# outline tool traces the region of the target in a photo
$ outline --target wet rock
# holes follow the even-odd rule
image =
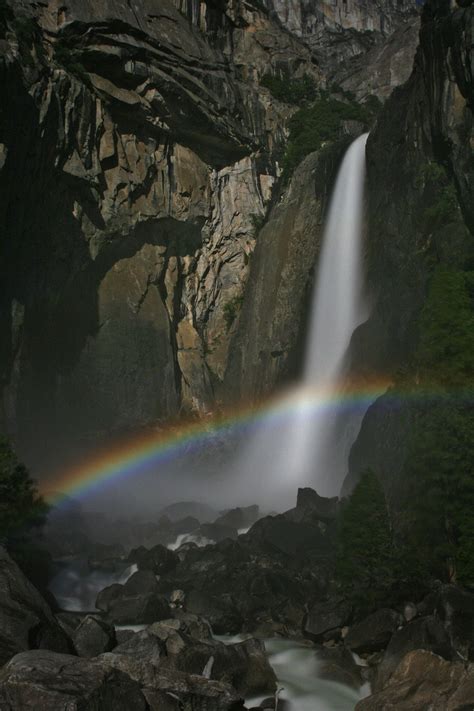
[[[116,642],[116,646],[119,646],[129,641],[135,636],[136,632],[131,629],[116,629],[115,632]]]
[[[257,521],[259,517],[259,507],[256,505],[247,507],[231,509],[220,516],[214,523],[236,529],[240,529],[247,528]]]
[[[377,652],[384,648],[389,642],[392,636],[401,624],[402,620],[401,616],[395,611],[387,608],[379,610],[366,618],[350,627],[349,631],[344,641],[346,646],[353,651],[360,654]]]
[[[310,523],[288,520],[284,515],[262,518],[251,528],[248,535],[250,539],[264,545],[268,548],[289,556],[315,550],[322,552],[329,550],[328,541],[319,527]]]
[[[0,666],[4,664],[16,654],[31,649],[48,649],[53,651],[67,653],[72,651],[71,641],[40,594],[28,580],[9,556],[4,548],[0,547]]]
[[[164,711],[168,706],[161,707],[160,703],[165,699],[167,704],[174,700],[178,702],[178,709],[202,709],[208,711],[244,711],[243,701],[230,685],[222,682],[207,679],[200,675],[191,675],[172,668],[159,667],[147,661],[123,655],[108,653],[100,658],[101,664],[106,668],[120,670],[139,683],[144,689],[144,693],[152,711]]]
[[[452,663],[428,651],[422,650],[415,650],[404,657],[394,672],[386,686],[378,692],[359,702],[356,707],[356,711],[428,711],[466,711],[474,706],[474,668],[471,664],[467,669],[461,662]]]
[[[319,496],[316,491],[310,488],[298,488],[296,508],[310,514],[319,520],[328,522],[333,520],[337,517],[339,500],[337,497],[327,498]]]
[[[204,538],[217,542],[223,541],[225,539],[236,539],[238,535],[237,531],[237,527],[234,527],[216,522],[214,523],[207,523],[202,525],[199,529],[198,534]]]
[[[24,711],[24,709],[40,709],[46,711],[96,709],[102,711],[146,711],[147,705],[139,685],[122,672],[101,665],[96,662],[68,655],[41,650],[22,653],[15,656],[0,672],[0,708],[4,711]]]
[[[97,597],[95,605],[97,609],[107,613],[113,601],[117,599],[121,596],[123,589],[123,584],[115,583],[107,587],[100,591]]]
[[[116,584],[110,586],[99,593],[96,603],[96,607],[107,614],[108,619],[116,624],[149,624],[164,619],[170,615],[170,610],[168,602],[165,597],[161,594],[156,577],[150,570],[143,570],[133,574],[124,585]]]
[[[115,624],[149,624],[167,618],[170,613],[168,602],[163,596],[155,593],[150,593],[146,594],[140,594],[133,596],[124,595],[112,601],[107,612],[107,618]]]
[[[158,544],[149,550],[143,547],[132,550],[129,555],[129,562],[137,564],[139,571],[150,571],[156,575],[162,575],[170,572],[175,568],[179,561],[178,556],[171,550],[162,545]]]
[[[331,600],[327,601],[319,602],[312,606],[303,623],[303,633],[305,637],[316,642],[321,642],[328,633],[333,633],[340,634],[340,631],[350,618],[351,608],[349,604],[343,600]]]
[[[75,650],[80,657],[94,657],[105,652],[111,651],[115,647],[117,643],[114,627],[91,615],[87,615],[81,622],[72,635]]]
[[[447,585],[442,587],[438,592],[435,606],[436,614],[443,623],[446,630],[449,636],[452,646],[461,657],[467,660],[474,661],[474,595],[453,585]]]
[[[394,633],[384,653],[383,658],[377,670],[376,688],[379,689],[385,685],[396,668],[407,653],[419,649],[430,651],[449,660],[454,656],[449,637],[441,621],[433,616],[423,618],[415,619]]]
[[[207,620],[216,634],[221,634],[236,633],[240,632],[243,621],[241,614],[232,600],[229,596],[216,596],[209,592],[193,590],[187,595],[186,608],[188,611],[202,617]]]
[[[350,651],[346,648],[342,646],[332,648],[322,647],[317,652],[319,662],[318,671],[318,678],[329,680],[351,687],[357,690],[361,687],[363,681],[361,673],[361,668],[356,664]]]
[[[252,695],[275,691],[276,685],[276,678],[266,656],[263,643],[255,639],[249,639],[236,644],[226,645],[211,638],[199,639],[191,635],[187,621],[175,619],[168,619],[150,626],[135,635],[132,639],[113,650],[113,657],[126,657],[141,665],[140,680],[142,684],[149,685],[149,676],[155,674],[147,666],[151,664],[156,667],[177,669],[188,674],[205,676],[212,680],[229,683],[242,695]],[[104,659],[110,660],[109,655],[103,655]],[[123,660],[120,668],[125,669]]]

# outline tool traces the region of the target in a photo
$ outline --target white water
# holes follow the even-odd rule
[[[358,701],[370,694],[370,688],[368,684],[364,684],[358,691],[354,689],[336,682],[319,678],[320,662],[314,649],[288,640],[274,638],[265,640],[265,646],[270,663],[274,670],[277,678],[280,691],[278,698],[288,700],[293,711],[353,711]],[[269,698],[267,694],[260,697],[245,700],[247,707],[255,707],[265,698]],[[242,636],[228,637],[221,636],[216,638],[227,644],[235,643],[242,640]]]
[[[368,317],[363,297],[362,256],[362,232],[366,134],[355,140],[344,157],[335,186],[328,214],[316,279],[302,380],[299,388],[285,397],[286,402],[282,402],[282,411],[289,409],[293,400],[294,416],[275,426],[275,422],[265,423],[255,438],[250,442],[240,466],[240,480],[251,480],[254,494],[256,484],[260,499],[281,507],[282,500],[289,503],[297,486],[306,485],[315,487],[321,495],[335,495],[339,493],[347,462],[346,452],[341,472],[339,451],[334,453],[333,434],[337,413],[323,406],[314,408],[315,398],[324,404],[336,399],[345,369],[344,360],[353,332]],[[357,413],[357,427],[361,425],[361,413]]]

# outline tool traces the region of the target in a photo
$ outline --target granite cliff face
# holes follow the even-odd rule
[[[390,97],[368,142],[369,237],[368,268],[370,285],[375,296],[372,317],[359,331],[354,340],[353,356],[356,363],[364,362],[372,369],[394,373],[398,367],[410,363],[417,344],[419,315],[426,296],[429,277],[439,265],[457,269],[471,269],[474,262],[474,217],[473,128],[474,85],[472,71],[472,32],[474,17],[472,2],[464,0],[455,6],[447,0],[434,0],[425,6],[420,37],[420,46],[410,81]],[[388,493],[396,500],[410,432],[419,414],[416,407],[406,403],[395,413],[383,396],[368,412],[350,457],[350,471],[343,491],[350,492],[362,468],[370,466],[382,477]],[[428,219],[442,195],[451,197],[441,219],[435,221]],[[435,185],[429,174],[437,165]]]
[[[6,287],[2,305],[2,365],[6,421],[27,445],[61,433],[65,438],[144,424],[177,414],[182,407],[201,411],[212,403],[214,382],[223,377],[228,345],[227,309],[241,296],[255,239],[255,222],[264,215],[278,171],[274,154],[283,143],[286,106],[276,106],[258,84],[258,77],[278,62],[294,73],[300,66],[320,80],[309,52],[256,6],[235,4],[176,7],[170,2],[142,2],[135,6],[111,0],[107,2],[29,3],[15,4],[15,14],[6,5],[1,44],[2,126],[1,219],[5,236],[2,282]]]
[[[279,207],[279,164],[287,136],[286,122],[294,109],[273,99],[259,83],[264,74],[311,75],[321,88],[333,82],[341,58],[367,51],[362,37],[372,32],[371,52],[389,52],[395,33],[411,27],[416,36],[417,17],[408,3],[354,3],[348,8],[321,3],[294,5],[285,25],[283,4],[266,7],[254,1],[187,2],[50,0],[46,3],[4,0],[0,5],[0,220],[2,231],[0,352],[3,426],[15,436],[28,460],[48,462],[51,445],[79,446],[108,432],[145,426],[190,410],[202,413],[235,390],[225,371],[235,372],[237,358],[245,359],[249,382],[256,382],[258,369],[251,373],[262,349],[274,363],[258,391],[266,391],[294,367],[306,296],[310,288],[329,169],[315,157],[300,168]],[[284,314],[280,327],[252,343],[248,354],[236,346],[234,363],[228,367],[229,342],[236,334],[250,266],[265,263],[262,308],[271,296],[265,271],[274,272],[272,284],[280,282],[277,312]],[[346,86],[362,97],[371,92],[384,96],[404,73],[370,86],[353,72]],[[269,213],[273,223],[263,231],[259,257],[252,259],[259,229]],[[245,305],[242,320],[251,331],[260,316]],[[411,63],[412,45],[406,44],[404,71]],[[297,267],[291,255],[295,247],[301,257]]]
[[[296,0],[290,2],[283,0],[266,0],[266,5],[279,19],[281,23],[308,45],[324,70],[330,83],[335,84],[363,99],[370,94],[386,99],[395,87],[405,82],[411,73],[413,57],[418,43],[419,19],[418,4],[409,0]]]

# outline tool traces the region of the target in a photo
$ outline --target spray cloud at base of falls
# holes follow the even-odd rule
[[[365,172],[365,150],[368,134],[363,134],[351,144],[342,162],[336,182],[327,217],[312,304],[308,337],[301,384],[302,388],[324,387],[328,392],[337,389],[345,370],[345,358],[353,332],[368,316],[363,295],[362,241],[363,203]],[[289,492],[299,485],[315,485],[319,493],[325,495],[338,494],[342,482],[339,477],[332,477],[331,448],[336,418],[317,412],[315,417],[309,417],[302,405],[286,426],[277,431],[264,427],[248,445],[240,467],[245,479],[258,474],[263,494],[272,499],[285,489]],[[357,416],[358,424],[350,423],[356,430],[364,414],[359,412]]]

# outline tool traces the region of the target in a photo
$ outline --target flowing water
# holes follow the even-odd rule
[[[314,649],[288,640],[276,639],[267,639],[265,643],[269,661],[275,672],[278,681],[279,699],[290,701],[290,708],[295,711],[352,711],[359,700],[371,693],[367,684],[356,690],[336,682],[326,680],[319,677],[320,662]],[[268,698],[268,694],[260,697],[248,699],[246,704],[248,708],[258,705],[264,698]],[[230,643],[240,641],[240,637],[229,638],[219,637],[223,642]]]
[[[334,189],[324,234],[313,299],[302,380],[299,388],[285,397],[289,399],[300,399],[292,418],[275,427],[273,423],[265,424],[248,445],[242,460],[237,467],[236,477],[251,482],[254,489],[257,475],[259,493],[263,499],[278,504],[288,496],[293,497],[296,486],[306,485],[313,486],[323,495],[338,495],[347,464],[347,451],[342,471],[340,462],[336,465],[339,452],[333,453],[333,434],[337,413],[324,408],[314,410],[308,407],[312,392],[316,392],[327,402],[336,401],[341,379],[345,372],[345,357],[354,331],[368,316],[363,296],[362,243],[363,200],[365,171],[365,148],[368,135],[364,134],[354,141],[344,157]],[[356,412],[357,423],[349,422],[356,435],[363,413]]]
[[[351,145],[342,163],[330,207],[319,263],[301,390],[296,391],[297,404],[292,420],[283,419],[277,427],[274,422],[264,423],[259,433],[252,439],[234,474],[237,487],[244,490],[248,486],[253,503],[258,500],[281,507],[287,493],[292,504],[296,486],[306,485],[315,486],[321,495],[338,494],[341,481],[334,474],[330,451],[335,420],[325,409],[310,414],[305,404],[304,393],[313,389],[324,391],[327,400],[336,395],[345,368],[344,359],[354,330],[366,317],[362,292],[361,238],[366,134]],[[282,690],[280,698],[289,700],[296,711],[352,711],[359,699],[366,695],[367,690],[356,691],[346,686],[318,678],[318,661],[314,650],[290,641],[272,639],[266,642],[268,654]],[[64,609],[93,610],[97,592],[114,582],[124,582],[137,569],[133,567],[112,574],[88,571],[86,560],[66,566],[53,581],[51,589]],[[208,539],[197,540],[192,534],[183,534],[169,547],[175,549],[189,540],[206,546]],[[359,424],[363,414],[357,413]],[[288,397],[295,399],[294,392]]]

